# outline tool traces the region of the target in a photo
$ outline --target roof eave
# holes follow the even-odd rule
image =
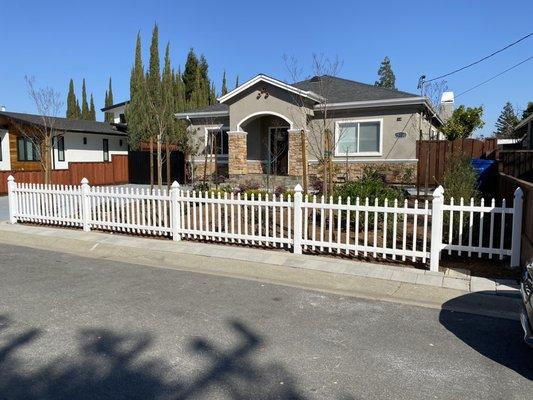
[[[533,121],[533,112],[532,114],[525,118],[514,127],[514,130],[517,130],[521,128],[527,124],[531,121]]]
[[[194,112],[186,113],[188,112],[180,113],[176,113],[175,115],[178,119],[199,118],[220,117],[230,116],[229,115],[229,111],[212,111],[210,112]]]
[[[373,100],[358,101],[350,102],[328,103],[321,103],[314,106],[315,110],[320,110],[326,108],[330,110],[355,109],[364,108],[386,107],[395,106],[422,105],[432,112],[433,116],[437,119],[440,124],[444,123],[427,98],[419,96],[402,98],[395,99]]]

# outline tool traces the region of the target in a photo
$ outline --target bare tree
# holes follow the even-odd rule
[[[330,59],[322,55],[313,54],[311,67],[312,75],[306,79],[314,77],[315,91],[318,96],[318,107],[312,115],[313,108],[307,96],[302,92],[293,95],[299,114],[298,118],[292,118],[306,121],[307,136],[306,141],[308,151],[318,162],[319,167],[323,172],[323,192],[326,196],[331,193],[333,186],[333,173],[332,156],[343,133],[339,133],[338,137],[334,138],[329,119],[329,104],[328,100],[333,90],[331,77],[337,77],[343,64],[337,57]],[[302,81],[302,69],[293,57],[284,56],[285,65],[293,82]],[[304,185],[307,189],[307,176],[304,176]],[[306,155],[301,158],[306,163]],[[303,166],[302,170],[306,172],[307,168]],[[302,152],[307,151],[302,145]]]
[[[36,88],[34,77],[25,76],[28,93],[34,103],[40,118],[39,123],[31,124],[21,123],[13,120],[13,123],[20,134],[25,137],[32,147],[38,151],[38,157],[41,169],[43,172],[44,181],[46,184],[51,183],[52,157],[53,142],[63,135],[63,131],[57,128],[58,117],[63,107],[63,102],[60,100],[61,94],[50,87]]]

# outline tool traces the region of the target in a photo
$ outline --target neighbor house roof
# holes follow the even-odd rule
[[[54,129],[65,131],[114,135],[126,135],[126,132],[117,129],[117,127],[111,124],[104,122],[82,120],[57,117],[51,117],[54,122]],[[39,115],[22,113],[8,112],[0,112],[0,116],[20,123],[32,125],[43,125],[43,117]]]
[[[514,128],[515,131],[518,130],[529,123],[531,121],[533,121],[533,112],[532,114],[525,118],[517,124]]]
[[[130,100],[128,100],[118,103],[112,105],[107,107],[101,108],[102,113],[103,112],[116,108],[124,106],[128,104],[129,104]]]

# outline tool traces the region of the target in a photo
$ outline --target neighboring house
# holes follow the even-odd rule
[[[110,161],[113,155],[128,155],[127,133],[118,129],[114,125],[102,122],[69,119],[57,117],[53,119],[54,130],[58,134],[53,138],[52,163],[52,169],[69,169],[69,162],[103,162]],[[27,171],[41,169],[39,151],[34,141],[30,139],[32,126],[43,126],[42,116],[38,115],[0,111],[0,157],[0,170]],[[20,133],[22,128],[26,134]]]
[[[515,136],[520,138],[524,138],[522,143],[524,148],[531,150],[533,150],[533,113],[518,123],[514,128]]]
[[[121,125],[126,126],[125,109],[128,103],[130,102],[128,101],[123,101],[125,102],[118,103],[101,109],[101,111],[107,114],[113,114],[113,123],[119,125]]]
[[[268,76],[260,74],[218,99],[218,104],[177,114],[178,118],[187,120],[198,143],[198,155],[192,159],[197,169],[203,167],[207,152],[210,162],[210,173],[226,174],[233,178],[267,173],[296,177],[302,175],[302,146],[305,145],[310,175],[320,173],[318,163],[324,148],[324,128],[330,129],[335,142],[333,160],[338,175],[346,174],[347,169],[352,177],[360,174],[363,166],[371,164],[383,169],[389,182],[398,182],[405,179],[404,171],[417,169],[416,140],[436,137],[442,121],[426,97],[330,76],[319,76],[290,85]],[[415,172],[409,180],[415,180]]]

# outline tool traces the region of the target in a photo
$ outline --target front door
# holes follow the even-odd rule
[[[269,147],[268,152],[270,163],[270,173],[274,175],[287,175],[288,171],[288,127],[271,127],[269,130]]]

